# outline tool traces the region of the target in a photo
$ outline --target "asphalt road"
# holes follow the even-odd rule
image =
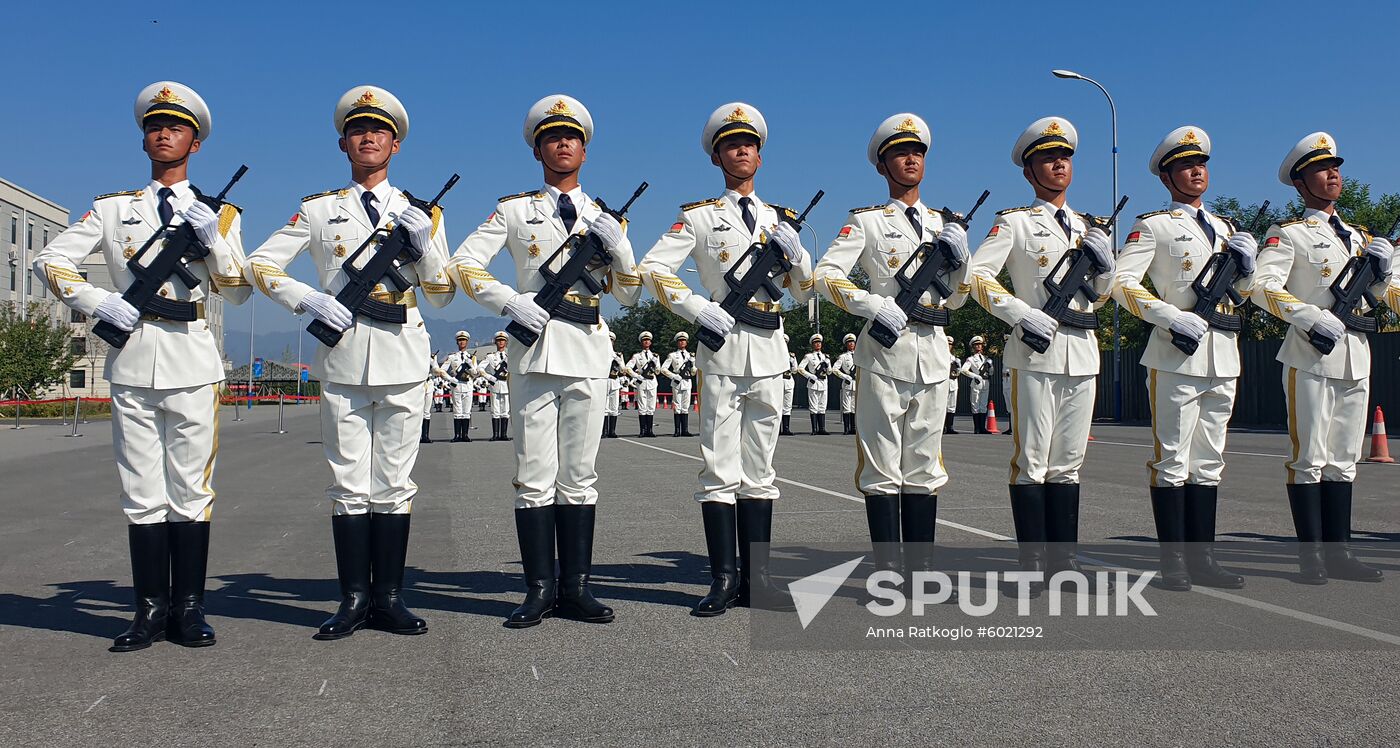
[[[272,407],[222,427],[208,609],[220,643],[199,651],[162,643],[140,653],[112,654],[105,649],[129,617],[130,577],[107,423],[94,422],[75,440],[58,424],[0,431],[0,470],[6,514],[0,540],[0,744],[120,745],[146,743],[217,745],[697,744],[1386,745],[1400,741],[1400,667],[1399,562],[1383,559],[1390,576],[1382,585],[1335,582],[1321,589],[1295,585],[1285,556],[1256,563],[1238,600],[1191,593],[1165,603],[1179,615],[1247,632],[1229,645],[1017,649],[771,650],[752,647],[749,610],[698,620],[687,613],[708,582],[696,502],[698,439],[637,440],[634,411],[624,411],[618,440],[604,441],[599,458],[601,498],[594,591],[618,610],[617,622],[604,626],[553,620],[520,632],[499,625],[521,597],[520,568],[512,521],[510,444],[428,444],[419,457],[407,600],[431,625],[426,637],[399,637],[370,631],[328,644],[309,638],[337,598],[318,420],[312,406],[288,409],[285,434],[276,434]],[[851,437],[782,438],[776,459],[783,495],[777,510],[775,544],[865,543],[864,513],[851,478],[856,455]],[[1082,539],[1134,543],[1154,536],[1144,483],[1151,436],[1145,428],[1096,426],[1083,479]],[[945,463],[953,479],[942,495],[940,540],[989,543],[1013,533],[1005,486],[1010,437],[961,435],[945,440]],[[1287,435],[1273,433],[1233,433],[1219,525],[1222,533],[1267,542],[1292,536],[1282,485]],[[1357,484],[1355,529],[1359,538],[1393,540],[1400,529],[1400,466],[1363,465]],[[1294,630],[1301,646],[1279,647],[1280,631]],[[450,436],[449,415],[438,414],[434,432]],[[670,433],[670,414],[661,413],[656,431]],[[476,434],[490,431],[480,413]]]

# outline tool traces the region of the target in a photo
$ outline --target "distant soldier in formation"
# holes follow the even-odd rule
[[[840,402],[843,424],[843,435],[855,435],[856,387],[856,376],[855,349],[858,341],[855,333],[848,333],[842,337],[844,349],[838,358],[832,370],[832,375],[841,379]]]
[[[788,368],[782,374],[783,386],[780,436],[792,436],[793,433],[790,428],[791,415],[795,391],[795,377],[798,373],[798,359],[789,351],[787,355],[789,360]],[[785,333],[783,337],[785,346],[790,344],[790,337]]]
[[[657,378],[660,373],[661,359],[652,349],[652,332],[644,331],[639,336],[641,350],[634,354],[628,362],[627,368],[635,377],[636,384],[637,410],[639,418],[639,437],[655,437],[654,428],[654,414],[657,402]]]
[[[439,392],[441,383],[445,382],[449,376],[439,363],[436,354],[429,354],[429,376],[424,385],[424,409],[419,444],[426,444],[433,443],[430,437],[431,421],[431,416],[440,404]]]
[[[962,367],[962,361],[956,357],[954,350],[954,342],[952,337],[947,338],[950,359],[949,370],[949,375],[946,382],[946,412],[943,431],[944,434],[958,434],[954,427],[954,423],[957,409],[959,388],[959,377],[963,376]]]
[[[695,437],[688,429],[688,420],[691,407],[691,399],[692,383],[695,372],[695,357],[688,349],[689,334],[684,331],[678,331],[673,338],[677,350],[668,355],[661,368],[661,373],[671,379],[674,428],[673,437]]]
[[[621,355],[613,348],[612,352],[607,385],[607,399],[604,406],[604,415],[603,438],[617,438],[616,427],[620,411],[620,401],[626,365]],[[616,334],[609,330],[609,343],[615,346],[616,340]]]
[[[978,335],[970,339],[969,346],[972,352],[962,363],[960,373],[969,378],[970,382],[969,398],[973,416],[974,434],[985,434],[990,433],[986,426],[987,416],[991,385],[991,378],[994,372],[994,365],[991,358],[984,353],[985,345],[985,337]]]
[[[832,370],[831,361],[823,351],[823,336],[817,332],[808,339],[812,350],[806,354],[798,368],[808,381],[808,406],[812,435],[830,435],[825,426],[825,415],[828,404],[828,391],[827,384]]]
[[[471,400],[479,375],[475,358],[469,351],[470,335],[464,330],[460,330],[455,333],[457,350],[448,356],[444,365],[444,369],[455,384],[449,388],[454,430],[453,442],[470,442]]]
[[[510,365],[507,347],[508,337],[504,331],[498,331],[492,336],[496,349],[481,360],[480,369],[484,374],[490,389],[490,409],[492,421],[492,435],[489,441],[511,441],[508,431],[510,419]]]

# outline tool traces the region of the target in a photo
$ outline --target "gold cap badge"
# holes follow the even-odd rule
[[[1041,136],[1045,137],[1054,136],[1065,136],[1065,132],[1058,122],[1052,120],[1050,124],[1041,132]]]
[[[735,122],[752,123],[752,119],[747,114],[742,107],[737,107],[723,120],[726,122]]]
[[[354,102],[354,107],[375,107],[377,108],[382,107],[382,102],[376,98],[371,90],[367,90]]]
[[[907,118],[894,129],[900,132],[907,132],[917,134],[920,132],[917,126],[912,118]]]
[[[576,115],[564,100],[560,99],[546,111],[546,116],[565,116],[572,117]]]
[[[1199,138],[1193,130],[1188,130],[1182,138],[1178,141],[1178,145],[1199,145],[1201,142]]]
[[[1320,150],[1331,149],[1332,145],[1327,137],[1324,135],[1319,137],[1312,147],[1314,150]]]
[[[164,86],[151,100],[151,104],[183,104],[186,100],[175,94],[168,86]]]

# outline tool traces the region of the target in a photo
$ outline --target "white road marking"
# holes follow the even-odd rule
[[[539,681],[540,679],[539,671],[535,665],[531,665],[531,670],[535,680]]]
[[[740,666],[739,665],[738,661],[726,651],[722,651],[722,654],[736,667]]]
[[[106,695],[104,695],[90,705],[84,712],[84,715],[92,711],[96,707],[100,704],[106,699]]]
[[[1249,607],[1397,646],[1400,646],[1400,637],[1349,623],[1309,613],[1194,584],[1191,591],[1197,593]],[[1010,542],[1011,537],[939,518],[938,524],[991,539]],[[808,484],[777,477],[777,482],[807,489],[817,493],[857,502],[864,503],[864,498],[844,494]],[[701,458],[629,439],[622,439],[628,443],[700,462]],[[1081,559],[1088,564],[1104,568],[1137,571],[1089,557],[1081,555]],[[1120,444],[1126,446],[1145,446],[1128,443],[1095,441],[1090,443]],[[1261,455],[1272,457],[1285,457],[1281,455]]]
[[[328,679],[325,679],[321,685],[317,695],[318,697],[323,695],[325,693],[328,683]]]
[[[65,542],[65,547],[70,546],[76,542],[76,540],[71,540],[66,543]]]

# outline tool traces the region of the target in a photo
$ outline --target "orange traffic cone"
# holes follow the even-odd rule
[[[1381,407],[1377,406],[1375,410],[1371,438],[1370,454],[1364,461],[1368,462],[1393,463],[1394,461],[1389,454],[1384,416]]]
[[[996,414],[994,402],[989,401],[988,405],[987,418],[985,427],[988,432],[994,434],[1000,433],[996,419]]]

